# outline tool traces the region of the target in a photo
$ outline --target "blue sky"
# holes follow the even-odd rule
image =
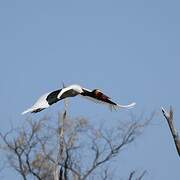
[[[10,1],[0,1],[0,71],[1,125],[0,130],[4,131],[8,130],[10,120],[15,124],[21,124],[24,118],[19,114],[25,109],[31,105],[41,94],[61,87],[63,81],[67,84],[76,83],[88,88],[100,88],[110,95],[115,101],[126,104],[132,101],[138,102],[136,108],[132,110],[137,116],[144,112],[147,118],[155,109],[158,112],[152,123],[141,138],[122,155],[119,167],[124,172],[122,176],[126,176],[128,172],[134,168],[138,170],[146,169],[148,172],[146,179],[157,180],[162,179],[167,180],[180,178],[179,168],[180,164],[179,158],[176,152],[167,124],[161,114],[160,107],[163,106],[167,108],[172,105],[175,111],[175,125],[180,132],[180,123],[179,98],[180,86],[178,82],[180,75],[180,20],[179,1],[156,0],[148,1],[143,0],[133,1],[110,1],[104,0],[78,1],[21,1],[12,0]],[[111,122],[115,119],[128,115],[127,111],[110,112],[104,107],[76,98],[76,100],[70,100],[69,111],[72,116],[84,116],[92,119],[97,116],[99,120],[111,118]],[[54,114],[52,113],[63,109],[63,104],[59,103],[41,114],[42,116],[47,113]],[[6,179],[11,179],[7,173]]]

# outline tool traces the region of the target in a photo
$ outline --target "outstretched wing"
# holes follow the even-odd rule
[[[47,108],[53,104],[65,98],[69,97],[73,97],[81,93],[82,91],[81,87],[78,85],[72,85],[65,88],[59,89],[52,92],[47,93],[40,97],[33,106],[21,113],[24,114],[25,114],[29,112],[34,113],[36,113],[42,111],[42,110]]]
[[[21,113],[24,114],[25,114],[29,112],[34,113],[40,112],[41,111],[47,108],[51,105],[55,103],[61,99],[58,99],[57,97],[59,93],[60,93],[62,89],[57,90],[52,92],[47,93],[43,95],[37,100],[33,106]]]
[[[49,105],[46,99],[47,99],[47,98],[50,93],[45,93],[47,94],[42,95],[35,103],[33,106],[22,112],[22,114],[25,114],[29,112],[34,113],[38,112],[44,109],[49,107]]]

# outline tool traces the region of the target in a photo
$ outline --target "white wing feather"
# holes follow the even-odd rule
[[[49,94],[50,93],[45,93],[47,94],[42,95],[35,103],[32,107],[22,112],[22,115],[27,113],[30,112],[34,111],[40,108],[44,109],[42,108],[48,108],[49,106],[49,105],[46,99]]]
[[[71,85],[62,89],[58,95],[57,98],[60,99],[63,93],[64,93],[69,90],[73,89],[75,91],[79,93],[82,93],[83,91],[81,87],[81,86],[74,84],[75,85]]]

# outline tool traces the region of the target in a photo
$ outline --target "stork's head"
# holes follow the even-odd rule
[[[97,97],[98,97],[102,95],[102,93],[99,89],[95,89],[91,92]]]

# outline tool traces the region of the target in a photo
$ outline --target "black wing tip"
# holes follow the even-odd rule
[[[39,108],[37,109],[32,111],[31,113],[37,113],[45,109],[46,108]]]

